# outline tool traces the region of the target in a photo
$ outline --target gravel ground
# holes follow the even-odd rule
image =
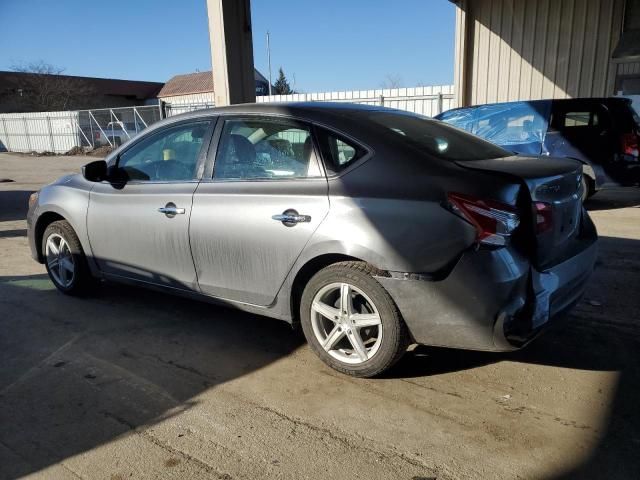
[[[588,204],[601,236],[600,260],[585,297],[567,323],[552,330],[522,351],[510,354],[492,354],[420,347],[409,353],[385,378],[369,380],[350,379],[325,367],[286,323],[130,287],[104,285],[95,296],[83,300],[60,295],[47,279],[43,266],[31,261],[26,237],[25,204],[31,191],[92,159],[77,157],[34,157],[0,154],[0,177],[15,181],[0,184],[0,443],[0,478],[141,478],[302,479],[306,478],[483,479],[640,478],[640,371],[640,274],[640,189],[617,189],[598,193]]]

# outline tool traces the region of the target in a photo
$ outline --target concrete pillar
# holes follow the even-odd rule
[[[222,106],[234,104],[255,102],[255,82],[254,73],[250,0],[207,0],[207,5],[213,76],[215,106]]]
[[[456,19],[455,42],[454,75],[454,90],[457,107],[469,106],[468,85],[468,70],[469,42],[467,41],[469,33],[468,17],[469,0],[459,0],[456,4]]]

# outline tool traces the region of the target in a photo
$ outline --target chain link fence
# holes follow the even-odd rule
[[[86,110],[78,111],[78,123],[81,146],[88,146],[95,148],[102,146],[109,146],[114,148],[134,137],[150,125],[162,119],[162,112],[158,106],[138,106],[121,108]]]

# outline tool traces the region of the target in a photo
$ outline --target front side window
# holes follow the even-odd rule
[[[155,181],[187,181],[195,178],[199,155],[210,123],[205,121],[174,126],[153,134],[137,143],[119,156],[118,163],[119,171],[123,172],[128,180]]]
[[[226,180],[284,179],[318,177],[322,175],[314,151],[310,127],[292,120],[268,119],[234,119],[225,121],[214,165],[214,179]]]

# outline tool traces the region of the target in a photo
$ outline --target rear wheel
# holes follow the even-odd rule
[[[94,283],[88,267],[87,261],[76,233],[67,221],[62,220],[51,223],[45,230],[42,241],[42,250],[48,275],[58,290],[68,295],[80,295],[86,293]]]
[[[372,276],[377,271],[364,262],[341,262],[325,268],[316,274],[309,282],[304,291],[301,302],[301,323],[306,339],[316,354],[327,364],[340,372],[359,377],[370,377],[380,374],[392,366],[404,353],[408,345],[408,333],[397,307],[387,292]]]
[[[581,190],[580,190],[582,201],[583,202],[585,201],[596,193],[595,188],[595,182],[592,178],[587,175],[583,175],[581,182]]]

